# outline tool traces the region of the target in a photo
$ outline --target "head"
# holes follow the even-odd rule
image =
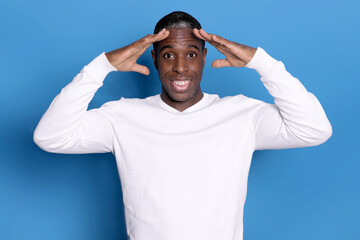
[[[162,18],[156,25],[154,33],[158,33],[161,29],[166,28],[170,33],[168,37],[161,41],[154,43],[152,53],[154,64],[158,72],[162,87],[162,91],[161,96],[164,101],[171,106],[181,111],[191,106],[200,100],[203,95],[200,86],[207,50],[205,47],[205,42],[194,35],[193,28],[201,29],[200,23],[193,17],[186,13],[177,11],[169,14]]]

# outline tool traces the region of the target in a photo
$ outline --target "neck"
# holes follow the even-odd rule
[[[173,108],[181,112],[194,105],[200,101],[203,97],[204,95],[202,91],[200,90],[196,93],[189,99],[185,101],[177,101],[173,99],[163,90],[161,94],[160,95],[161,99],[167,104]]]

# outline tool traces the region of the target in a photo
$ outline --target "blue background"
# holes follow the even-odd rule
[[[325,143],[317,147],[283,150],[255,152],[250,172],[249,183],[244,219],[244,239],[302,240],[307,239],[360,239],[360,189],[359,158],[360,148],[359,47],[359,4],[355,1],[315,1],[311,0],[295,1],[278,0],[274,1],[180,1],[173,3],[166,1],[118,1],[70,0],[56,1],[34,0],[0,0],[0,105],[1,109],[0,164],[0,239],[88,239],[126,239],[121,188],[114,159],[111,154],[65,155],[44,152],[33,143],[32,136],[35,127],[55,96],[84,66],[101,53],[124,46],[152,32],[157,21],[163,16],[175,10],[187,11],[199,20],[205,30],[243,44],[255,47],[260,46],[276,59],[283,61],[288,71],[302,82],[308,90],[316,95],[322,104],[333,127],[333,136]],[[203,91],[223,96],[242,94],[269,102],[274,102],[260,81],[257,72],[249,69],[213,69],[209,64],[214,60],[223,56],[208,44],[208,54],[202,84]],[[146,97],[160,92],[160,84],[148,49],[138,62],[149,66],[151,73],[149,77],[134,73],[110,73],[90,104],[90,108],[98,107],[108,101],[126,97]]]

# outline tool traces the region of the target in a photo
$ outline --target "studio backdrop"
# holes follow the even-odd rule
[[[181,10],[189,13],[199,20],[205,30],[233,41],[254,47],[261,47],[274,58],[283,62],[288,72],[301,81],[305,87],[319,99],[333,127],[333,136],[325,143],[316,147],[281,150],[256,151],[254,155],[249,176],[247,198],[244,211],[244,239],[289,240],[347,239],[360,240],[360,187],[360,140],[359,55],[359,1],[309,1],[264,0],[246,1],[154,1],[76,0],[50,1],[0,0],[0,115],[0,239],[9,240],[37,239],[68,240],[126,239],[126,234],[121,187],[114,157],[110,154],[94,154],[76,155],[54,154],[43,151],[33,143],[33,131],[54,98],[80,71],[98,55],[127,45],[153,32],[155,25],[160,18],[173,11]],[[243,68],[211,68],[211,61],[223,57],[212,45],[206,44],[208,51],[201,87],[204,92],[217,94],[221,97],[241,94],[273,104],[273,99],[268,93],[254,70]],[[97,108],[108,101],[118,100],[122,97],[133,98],[143,98],[160,93],[161,85],[151,59],[150,47],[138,61],[150,69],[150,76],[129,72],[110,72],[90,104],[89,109]]]

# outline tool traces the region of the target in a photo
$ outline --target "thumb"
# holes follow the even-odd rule
[[[149,75],[150,72],[148,68],[145,66],[137,64],[135,64],[133,68],[133,69],[134,72],[138,72],[145,75]]]
[[[218,59],[214,61],[213,61],[211,65],[212,65],[212,67],[216,68],[227,67],[231,67],[231,66],[228,60],[226,59]]]

